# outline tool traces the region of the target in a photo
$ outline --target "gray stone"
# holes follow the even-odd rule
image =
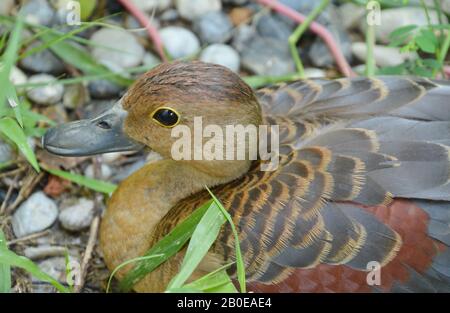
[[[307,78],[321,78],[326,77],[326,73],[324,70],[316,68],[305,68],[304,73]]]
[[[27,95],[29,99],[36,103],[45,105],[54,104],[58,103],[62,98],[64,90],[63,85],[57,83],[55,77],[51,75],[45,74],[38,74],[30,77],[29,79],[29,83],[48,83],[47,85],[39,87],[30,87],[27,91]]]
[[[180,15],[185,19],[192,21],[201,16],[209,12],[216,11],[221,11],[221,0],[176,0],[176,7]]]
[[[59,220],[62,226],[66,229],[70,231],[80,231],[90,226],[94,216],[94,201],[84,198],[80,198],[76,204],[66,208],[62,210],[59,216]]]
[[[48,257],[60,256],[64,256],[67,250],[67,248],[58,246],[40,245],[41,246],[33,247],[26,247],[24,250],[23,255],[32,260],[40,259]]]
[[[365,17],[366,11],[364,6],[353,4],[355,3],[347,2],[349,3],[345,3],[338,7],[338,13],[340,17],[341,22],[345,29],[351,29],[355,27],[357,27],[361,20],[366,18]]]
[[[145,51],[134,35],[124,30],[106,28],[102,28],[96,32],[91,37],[91,41],[95,42],[96,46],[92,48],[92,55],[97,59],[107,63],[111,63],[122,68],[127,68],[134,67],[140,64],[144,56]]]
[[[240,60],[239,55],[233,48],[227,45],[221,44],[215,44],[208,47],[201,53],[200,60],[206,62],[217,64],[224,66],[230,69],[235,72],[239,71],[240,64]]]
[[[153,54],[149,52],[146,52],[144,56],[143,63],[146,66],[151,68],[161,63],[161,61],[158,57]]]
[[[54,18],[55,12],[46,0],[30,0],[22,6],[20,10],[20,14],[25,17],[26,21],[33,24],[37,24],[47,26],[51,26]]]
[[[10,76],[11,77],[9,77],[12,84],[17,85],[24,84],[26,83],[28,79],[26,75],[20,69],[15,66],[14,65],[11,69]]]
[[[52,257],[38,263],[39,268],[44,272],[54,278],[61,282],[66,282],[66,262],[65,257]],[[54,288],[49,289],[45,288],[39,288],[38,290],[41,292],[52,292]],[[32,276],[32,281],[37,282],[41,280]]]
[[[132,1],[136,6],[142,10],[150,13],[155,9],[158,11],[163,11],[170,7],[172,3],[172,0],[132,0]]]
[[[125,87],[123,87],[112,82],[106,79],[97,79],[99,80],[95,80],[89,81],[88,85],[88,89],[91,96],[96,99],[110,99],[118,96],[124,88]]]
[[[159,16],[159,18],[160,20],[166,22],[172,22],[178,19],[179,17],[178,11],[175,9],[169,9],[165,11]]]
[[[281,18],[277,15],[265,14],[258,19],[256,27],[259,34],[264,37],[271,37],[277,39],[282,40],[287,42],[289,37],[293,31],[293,27],[287,23]]]
[[[399,48],[394,47],[390,47],[375,45],[374,47],[373,54],[375,61],[376,65],[383,67],[394,66],[399,65],[408,60],[412,60],[417,59],[418,56],[417,53],[401,53]],[[367,56],[367,45],[363,42],[357,42],[352,44],[352,48],[353,54],[361,61],[365,61]]]
[[[160,30],[160,35],[163,42],[164,46],[171,57],[176,59],[185,57],[193,55],[198,52],[200,48],[200,44],[198,38],[189,30],[185,28],[176,26],[170,26],[164,28]]]
[[[66,85],[63,97],[63,104],[65,108],[74,109],[75,109],[82,106],[88,102],[89,102],[90,98],[89,93],[86,87],[81,83],[77,83],[79,84],[74,84]]]
[[[223,0],[221,1],[225,4],[237,5],[241,5],[245,4],[249,2],[249,0]]]
[[[238,27],[237,27],[235,32],[233,36],[232,45],[236,50],[240,52],[244,50],[245,50],[246,46],[247,43],[251,41],[253,37],[257,36],[257,34],[254,28],[248,25],[244,24],[243,24]]]
[[[60,75],[65,71],[65,67],[63,62],[57,57],[48,49],[35,53],[25,58],[20,61],[20,66],[24,69],[36,73],[47,73],[56,75]],[[27,52],[28,51],[35,48],[41,45],[43,43],[35,41],[27,48]]]
[[[34,233],[42,231],[51,226],[55,221],[58,215],[58,208],[54,201],[46,196],[43,192],[39,191],[33,194],[25,201],[21,204],[12,217],[12,223],[14,234],[18,238]]]
[[[287,42],[278,40],[274,38],[262,37],[256,35],[247,27],[239,27],[238,31],[233,40],[233,45],[241,54],[241,66],[246,69],[258,75],[282,75],[292,73],[295,69],[295,65],[292,59]]]
[[[14,159],[14,155],[13,150],[9,144],[5,142],[0,139],[0,164],[3,163],[7,163],[13,160]]]
[[[203,15],[195,20],[193,24],[193,30],[198,34],[200,38],[203,43],[223,43],[227,41],[231,38],[232,34],[232,30],[233,26],[227,14],[220,11],[216,12],[210,12]]]

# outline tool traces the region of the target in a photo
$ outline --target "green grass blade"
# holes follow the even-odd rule
[[[0,264],[0,293],[9,293],[11,289],[11,268],[9,264],[1,263]],[[7,244],[6,243],[6,239],[1,229],[0,232],[0,251],[4,250],[8,250]]]
[[[102,193],[109,194],[113,193],[117,187],[116,185],[108,182],[102,181],[76,174],[60,170],[54,169],[44,169],[48,172],[54,175],[73,182],[77,184]]]
[[[226,210],[221,203],[211,191],[207,186],[206,188],[216,204],[219,208],[229,223],[232,229],[235,241],[235,246],[236,262],[238,279],[242,293],[246,293],[246,284],[245,267],[240,246],[239,237],[231,216]]]
[[[40,169],[35,155],[33,151],[30,147],[27,140],[26,136],[23,130],[13,119],[7,117],[0,120],[0,132],[4,133],[7,137],[17,145],[19,149],[30,163],[36,171],[40,172]]]
[[[222,226],[226,220],[220,209],[214,201],[204,215],[198,224],[191,238],[179,272],[171,281],[169,284],[168,289],[177,288],[181,288],[186,281],[187,281],[206,254],[216,239]]]
[[[185,292],[184,290],[190,291],[191,290],[196,290],[200,292],[215,293],[236,293],[237,291],[229,276],[225,270],[230,267],[231,264],[228,264],[200,278],[195,281],[185,285],[179,289],[170,290],[167,292]]]
[[[109,277],[106,290],[106,293],[109,293],[111,283],[112,279],[119,270],[125,266],[132,263],[136,263],[135,262],[147,260],[155,258],[159,258],[163,256],[162,254],[157,254],[159,255],[152,255],[134,258],[126,261],[117,266],[112,272]]]
[[[40,36],[41,40],[45,42],[52,42],[52,44],[49,48],[59,57],[64,61],[74,66],[89,75],[105,75],[111,72],[107,67],[100,64],[92,58],[90,54],[74,45],[64,41],[56,41],[58,35],[51,33],[45,33]],[[118,74],[106,77],[113,82],[123,86],[129,86],[133,81]]]
[[[125,291],[131,290],[134,285],[161,264],[179,251],[184,246],[191,236],[202,217],[214,201],[210,200],[199,208],[194,211],[191,215],[178,225],[167,235],[147,251],[146,256],[162,254],[162,257],[137,262],[134,268],[128,272],[120,283],[120,288]]]
[[[41,270],[37,265],[27,258],[16,254],[10,250],[6,249],[0,249],[0,264],[6,264],[12,266],[18,267],[24,269],[35,277],[41,280],[49,283],[53,285],[59,291],[64,293],[68,293],[69,289],[65,287],[55,279],[46,273]]]
[[[0,70],[0,108],[2,108],[2,112],[0,112],[0,117],[4,114],[4,110],[8,105],[7,99],[12,98],[12,100],[16,102],[17,106],[14,110],[14,112],[18,121],[21,126],[23,125],[22,120],[18,106],[19,104],[14,88],[9,79],[10,73],[12,68],[16,62],[17,54],[20,48],[20,39],[23,28],[23,22],[21,18],[18,18],[16,22],[13,30],[10,36],[6,50],[2,58],[2,66]]]

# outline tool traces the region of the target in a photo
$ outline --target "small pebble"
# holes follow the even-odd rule
[[[7,163],[13,160],[14,159],[14,155],[13,150],[9,144],[5,142],[0,139],[0,164],[3,163]]]
[[[128,68],[137,66],[142,62],[145,51],[134,35],[124,30],[106,28],[102,28],[92,35],[90,40],[96,43],[96,46],[92,48],[92,53],[93,57],[107,63],[111,63],[122,68]]]
[[[230,11],[229,16],[233,25],[237,26],[250,20],[253,12],[249,8],[243,7],[238,7],[234,8]]]
[[[14,66],[11,68],[10,77],[9,76],[11,83],[15,85],[24,84],[27,82],[27,77],[20,69],[15,66]]]
[[[163,42],[164,46],[171,57],[176,59],[185,57],[193,55],[199,51],[200,47],[200,43],[197,37],[189,30],[185,28],[176,26],[170,26],[164,28],[160,30],[160,35]]]
[[[38,263],[38,267],[44,272],[60,282],[66,282],[66,261],[65,257],[52,257]],[[51,289],[39,287],[41,292],[52,292],[54,288]],[[40,282],[42,280],[32,276],[32,281],[36,282]],[[43,285],[47,287],[49,285]],[[33,290],[36,292],[38,290]]]
[[[232,28],[233,26],[229,18],[225,13],[219,11],[217,12],[210,12],[203,15],[194,21],[193,26],[193,30],[198,34],[200,38],[203,43],[223,43],[227,41],[231,38],[232,34]]]
[[[46,0],[30,0],[23,5],[20,10],[20,14],[25,17],[25,20],[29,23],[33,24],[37,24],[45,26],[51,26],[54,19],[55,12]]]
[[[375,45],[373,50],[373,54],[375,61],[376,65],[382,67],[386,67],[399,65],[408,60],[413,60],[418,58],[417,54],[412,52],[408,53],[401,53],[399,48],[394,47],[390,47]],[[367,56],[367,45],[363,42],[357,42],[352,44],[352,48],[353,54],[361,61],[365,61]]]
[[[192,21],[204,14],[214,11],[221,11],[221,0],[176,0],[176,7],[180,15],[184,18],[188,20]]]
[[[113,163],[119,159],[124,155],[124,152],[112,152],[110,153],[106,153],[101,155],[102,162],[110,164]]]
[[[340,17],[340,19],[344,28],[348,30],[358,26],[358,25],[362,19],[365,19],[366,10],[365,10],[364,6],[353,4],[355,3],[347,2],[349,3],[345,3],[338,7],[338,13]]]
[[[24,69],[31,72],[36,73],[47,73],[51,74],[58,75],[62,74],[65,70],[65,66],[63,62],[57,57],[48,49],[46,49],[39,52],[34,53],[26,58],[20,60],[20,66]],[[41,42],[34,42],[28,47],[26,51],[33,49],[41,45]]]
[[[93,219],[94,215],[94,201],[85,198],[81,198],[75,205],[63,209],[59,215],[59,220],[62,226],[66,229],[70,231],[80,231],[88,227],[91,223]]]
[[[48,257],[60,256],[64,256],[67,250],[67,248],[65,247],[55,246],[41,245],[43,246],[31,247],[26,247],[23,252],[25,256],[26,257],[32,260],[40,259]]]
[[[158,11],[163,11],[170,7],[172,2],[172,0],[132,0],[132,1],[136,6],[142,10],[150,13],[155,9]]]
[[[321,78],[326,77],[326,73],[324,70],[317,68],[305,68],[304,73],[307,78]]]
[[[39,87],[30,87],[27,92],[27,95],[29,99],[36,103],[45,105],[58,103],[62,98],[64,90],[63,85],[56,83],[56,79],[54,76],[46,74],[37,74],[29,77],[29,83],[44,83],[48,82],[49,84]]]
[[[217,64],[224,66],[235,72],[239,71],[240,64],[240,60],[239,55],[233,48],[227,45],[223,44],[213,44],[202,51],[200,58],[201,61],[206,62]]]
[[[20,238],[27,235],[45,230],[53,224],[58,216],[58,209],[56,203],[42,192],[38,191],[33,194],[19,206],[12,218],[12,224],[14,233],[17,238]]]
[[[286,42],[293,31],[293,28],[277,15],[265,14],[258,19],[256,27],[260,35],[264,37],[270,37],[282,40]]]
[[[96,99],[109,99],[117,97],[124,88],[123,87],[112,82],[106,79],[99,79],[97,80],[93,80],[89,81],[88,85],[88,89],[91,96]]]
[[[172,22],[178,19],[179,17],[178,11],[175,9],[169,9],[165,11],[159,16],[159,18],[160,20],[166,22]]]
[[[63,98],[63,104],[65,108],[71,109],[75,109],[82,106],[87,103],[90,99],[88,90],[87,89],[82,83],[77,83],[79,84],[74,84],[66,85],[65,88]]]
[[[111,168],[107,165],[106,164],[102,164],[100,170],[100,177],[97,178],[99,179],[106,180],[111,177],[112,173],[112,172]],[[94,178],[94,168],[92,164],[91,164],[87,166],[84,173],[86,177],[93,178]]]
[[[151,68],[156,66],[157,65],[161,63],[161,61],[158,57],[153,54],[149,52],[146,52],[143,59],[143,65],[144,65]]]

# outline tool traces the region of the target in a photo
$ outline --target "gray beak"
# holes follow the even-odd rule
[[[143,145],[134,141],[123,132],[123,126],[127,113],[122,107],[120,101],[112,107],[93,119],[83,120],[68,123],[57,126],[48,130],[42,139],[42,145],[48,151],[54,154],[64,156],[86,156],[110,152],[127,151],[133,151],[141,149]]]

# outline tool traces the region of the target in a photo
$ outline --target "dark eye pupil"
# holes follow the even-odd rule
[[[171,126],[175,125],[178,121],[178,116],[176,113],[169,109],[160,109],[154,114],[153,118],[160,122],[162,124],[166,126]]]

